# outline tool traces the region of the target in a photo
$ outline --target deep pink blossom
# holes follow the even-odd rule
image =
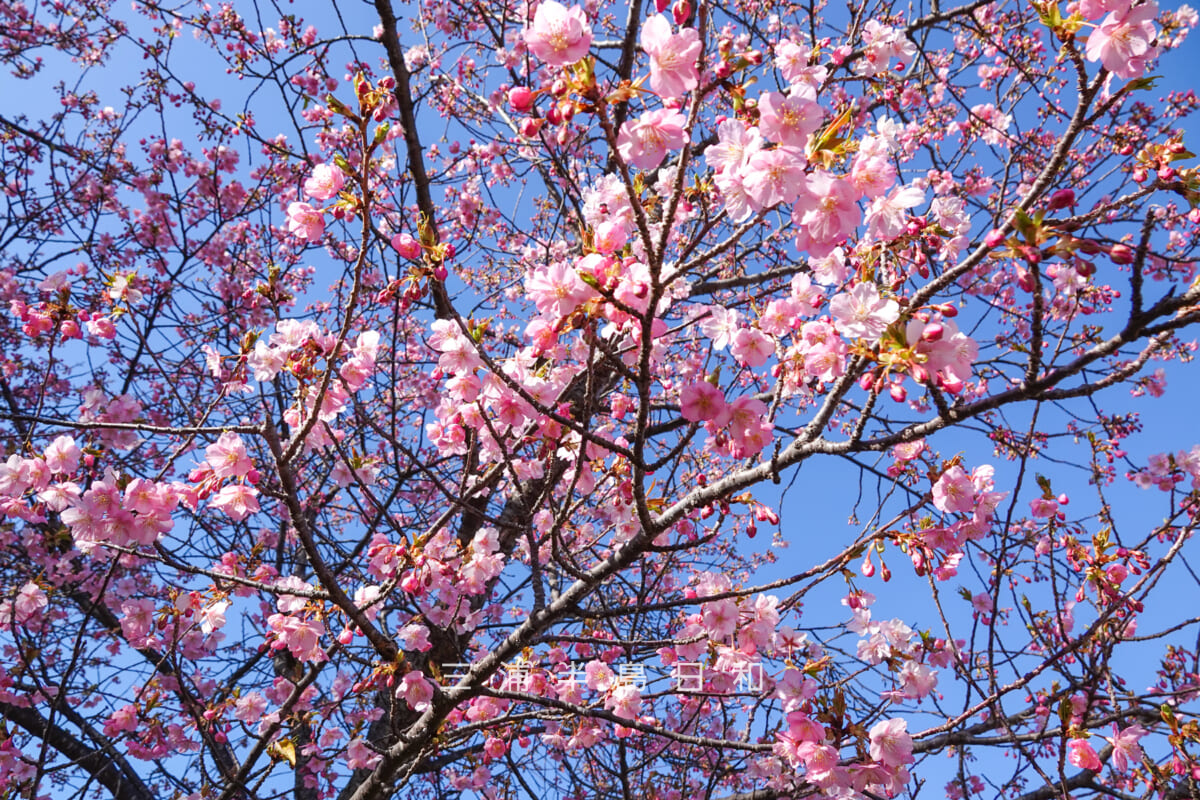
[[[1084,739],[1073,739],[1068,744],[1068,760],[1073,766],[1099,773],[1103,766],[1094,748]]]
[[[686,419],[695,422],[712,422],[719,427],[728,422],[729,413],[724,395],[720,389],[706,381],[700,380],[687,384],[680,392],[681,415]]]

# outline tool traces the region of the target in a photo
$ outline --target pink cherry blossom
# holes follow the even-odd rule
[[[884,154],[876,154],[861,148],[854,158],[850,179],[858,193],[872,199],[882,196],[895,183],[896,177],[895,167]]]
[[[764,141],[757,127],[747,127],[735,119],[728,119],[721,122],[717,127],[718,141],[705,150],[705,159],[710,168],[719,173],[728,173],[738,171],[753,153],[761,149]]]
[[[534,302],[540,312],[559,317],[568,315],[580,305],[596,295],[595,290],[584,282],[579,276],[579,271],[574,264],[564,261],[556,261],[545,265],[529,273],[526,278],[526,292]]]
[[[863,36],[866,47],[862,58],[855,63],[855,72],[866,75],[876,75],[887,70],[891,58],[897,57],[907,61],[916,54],[916,46],[904,37],[903,32],[891,26],[882,24],[871,18],[865,23]]]
[[[375,752],[363,738],[357,736],[348,744],[346,752],[346,762],[348,767],[353,770],[372,770],[382,758],[381,754]]]
[[[206,448],[206,462],[211,468],[214,475],[218,478],[240,477],[245,475],[253,468],[253,464],[248,455],[240,436],[235,433],[227,431],[221,434],[217,442]]]
[[[1114,726],[1114,737],[1108,738],[1113,748],[1112,759],[1117,772],[1125,772],[1131,762],[1136,765],[1141,763],[1142,751],[1138,741],[1148,733],[1144,728],[1136,724],[1119,730]]]
[[[325,223],[321,211],[305,202],[293,202],[287,207],[288,231],[298,238],[310,241],[315,241],[321,237],[325,229]]]
[[[397,692],[413,710],[422,713],[430,708],[434,694],[434,687],[420,671],[413,670],[407,673],[400,682]]]
[[[862,282],[849,291],[836,295],[830,300],[829,309],[836,322],[839,332],[848,337],[875,340],[881,336],[888,326],[899,318],[899,306],[893,299],[881,297],[874,284]]]
[[[69,475],[75,472],[79,465],[81,454],[80,448],[76,444],[72,437],[63,435],[57,437],[47,448],[45,452],[45,462],[47,467],[51,472]]]
[[[752,155],[743,171],[742,178],[748,194],[753,201],[757,210],[795,201],[804,189],[806,182],[804,170],[806,162],[802,152],[789,147],[779,147],[772,150],[759,150]]]
[[[907,730],[907,722],[902,719],[882,720],[874,725],[870,731],[870,754],[873,759],[889,767],[901,767],[915,761],[912,753],[913,741]]]
[[[1129,79],[1140,77],[1145,71],[1148,61],[1157,55],[1158,49],[1150,44],[1157,34],[1153,21],[1158,13],[1157,4],[1152,1],[1130,9],[1122,15],[1110,13],[1099,26],[1094,29],[1087,40],[1086,54],[1089,61],[1100,61],[1103,66],[1119,78]]]
[[[208,503],[211,508],[222,510],[235,521],[241,521],[251,514],[261,511],[257,498],[257,491],[252,487],[241,484],[230,484],[223,487]]]
[[[723,599],[704,604],[702,612],[703,623],[710,638],[715,641],[725,641],[732,635],[737,625],[739,614],[736,602],[731,599]]]
[[[613,687],[605,701],[605,707],[618,716],[627,719],[637,719],[642,705],[642,700],[640,692],[634,685],[623,683]]]
[[[48,597],[41,587],[32,582],[27,582],[21,588],[12,604],[12,620],[19,624],[27,624],[36,618],[48,604]],[[9,623],[9,619],[0,618],[0,625]]]
[[[523,37],[532,54],[550,66],[562,66],[574,63],[587,55],[592,41],[592,30],[583,9],[577,5],[567,8],[554,0],[544,0],[538,5],[531,27],[525,29]]]
[[[759,126],[762,133],[767,139],[785,145],[798,148],[805,148],[808,136],[820,127],[824,112],[817,103],[799,96],[786,97],[778,92],[766,92],[760,97],[759,106],[761,114]]]
[[[702,49],[698,31],[686,27],[677,34],[671,34],[671,24],[664,15],[658,14],[649,18],[643,23],[640,41],[642,47],[651,57],[650,82],[654,91],[662,98],[676,98],[697,87],[699,80],[699,72],[696,63]]]
[[[946,513],[969,513],[974,509],[975,499],[975,487],[970,477],[960,465],[954,465],[945,471],[934,486],[932,494],[934,505],[940,510]]]
[[[792,219],[797,228],[796,247],[818,258],[828,255],[856,229],[861,221],[862,215],[856,203],[857,198],[854,186],[847,180],[834,177],[824,170],[817,169],[810,174],[804,191],[793,207]]]
[[[728,422],[729,412],[724,395],[720,389],[706,381],[700,380],[687,384],[680,392],[681,415],[686,419],[695,422],[711,422],[720,427]]]
[[[256,691],[252,691],[239,697],[234,705],[234,717],[240,721],[247,724],[257,722],[265,713],[268,706],[268,701],[262,694]]]
[[[1068,760],[1073,766],[1099,773],[1103,766],[1094,748],[1084,739],[1072,739],[1068,744]]]
[[[659,108],[642,114],[638,119],[625,122],[621,127],[618,137],[618,151],[622,159],[633,166],[643,169],[652,169],[658,166],[670,151],[682,148],[685,142],[686,118],[678,110]]]
[[[924,202],[924,190],[911,185],[894,188],[887,196],[875,199],[869,207],[867,216],[868,236],[881,241],[889,241],[896,238],[903,232],[906,221],[905,211]]]
[[[762,209],[761,205],[751,198],[741,171],[730,170],[717,173],[714,177],[714,182],[719,190],[727,214],[732,221],[740,223]]]
[[[731,353],[738,362],[753,368],[761,366],[775,353],[775,344],[771,337],[759,330],[752,328],[740,328],[734,336],[731,346]]]
[[[320,201],[326,201],[336,196],[342,189],[344,185],[344,175],[341,169],[335,165],[324,163],[314,167],[312,175],[305,181],[304,192],[310,198]]]

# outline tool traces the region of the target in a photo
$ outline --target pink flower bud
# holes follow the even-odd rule
[[[537,136],[545,120],[537,118],[525,118],[520,125],[520,134],[526,138],[533,138]]]
[[[956,394],[964,389],[964,382],[956,377],[946,378],[948,377],[942,377],[940,382],[943,389],[950,394]]]
[[[672,13],[675,23],[682,26],[687,22],[691,14],[691,4],[686,0],[678,0],[672,7]]]
[[[994,229],[989,232],[985,238],[985,243],[990,249],[998,246],[1004,241],[1006,237],[1003,231],[999,229]]]
[[[415,259],[419,257],[421,252],[421,246],[409,233],[400,233],[393,237],[391,241],[392,246],[399,252],[402,257],[410,259]]]
[[[1134,251],[1126,245],[1122,244],[1115,244],[1110,248],[1109,253],[1113,262],[1117,264],[1129,264],[1133,262],[1134,258]]]
[[[509,90],[508,95],[508,100],[511,108],[517,113],[524,114],[528,112],[533,106],[535,95],[533,91],[528,87],[518,86]]]
[[[1018,284],[1021,289],[1026,292],[1033,292],[1035,287],[1032,277],[1028,271],[1023,269],[1018,268],[1017,272],[1018,280]]]
[[[1058,190],[1051,195],[1048,205],[1048,210],[1056,210],[1069,207],[1072,208],[1076,205],[1074,190],[1067,188]]]

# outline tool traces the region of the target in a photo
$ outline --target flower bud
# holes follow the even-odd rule
[[[546,120],[531,117],[523,119],[520,125],[520,134],[526,138],[535,138]]]
[[[1069,207],[1073,208],[1076,204],[1074,192],[1071,188],[1065,188],[1057,191],[1052,194],[1049,200],[1048,207],[1049,210],[1056,210]]]
[[[415,259],[419,257],[421,252],[421,246],[409,233],[399,233],[391,239],[392,246],[399,252],[402,257],[409,259]]]
[[[518,86],[509,90],[508,95],[509,104],[513,111],[522,114],[528,113],[532,109],[535,96],[534,92],[528,87]]]
[[[1113,262],[1117,264],[1131,264],[1134,259],[1134,252],[1131,248],[1124,244],[1115,244],[1110,248],[1109,253]]]

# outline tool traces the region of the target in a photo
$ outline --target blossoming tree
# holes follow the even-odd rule
[[[27,2],[0,3],[6,100],[0,119],[2,187],[0,428],[7,458],[0,470],[0,796],[35,798],[586,798],[1179,797],[1200,796],[1196,579],[1187,564],[1200,499],[1200,435],[1141,442],[1139,416],[1187,366],[1200,310],[1195,264],[1200,177],[1183,137],[1194,94],[1154,88],[1198,15],[1137,0],[831,5],[799,2],[530,2],[314,4],[315,10],[262,2]]]

